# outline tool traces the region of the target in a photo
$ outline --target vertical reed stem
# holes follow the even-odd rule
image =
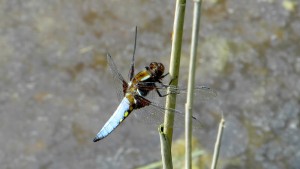
[[[166,136],[163,132],[164,130],[163,125],[161,125],[158,130],[159,130],[160,139],[161,145],[162,163],[163,168],[166,169],[171,169],[173,168],[171,152],[171,145],[168,140]]]
[[[185,137],[186,141],[185,148],[186,152],[185,153],[185,168],[187,169],[191,169],[192,163],[192,157],[191,159],[192,151],[192,133],[192,109],[194,93],[195,80],[196,60],[197,49],[199,30],[200,24],[201,4],[202,0],[194,0],[193,26],[191,41],[190,61],[189,70],[188,82],[187,95],[187,102],[185,106],[186,110],[185,126]]]
[[[186,1],[184,0],[177,0],[176,5],[175,15],[174,22],[173,31],[172,46],[170,62],[170,67],[169,71],[170,75],[173,79],[171,85],[177,86],[178,83],[179,69],[180,64],[181,48],[183,31],[184,19]],[[164,130],[165,128],[164,132],[171,143],[172,143],[173,127],[174,118],[174,114],[173,112],[169,112],[167,111],[165,115]],[[176,100],[176,94],[171,94],[166,97],[166,106],[164,106],[168,109],[173,109],[175,108]],[[169,94],[172,91],[168,91]]]
[[[218,133],[217,138],[215,144],[214,150],[213,159],[211,167],[211,169],[216,169],[217,165],[217,163],[219,155],[221,145],[221,141],[223,133],[225,121],[223,117],[222,118],[219,125]]]
[[[182,38],[183,32],[184,18],[185,12],[186,0],[177,0],[176,5],[174,21],[173,29],[172,46],[170,62],[170,67],[169,71],[170,75],[173,79],[171,85],[177,86],[178,82],[178,78],[180,62],[181,50]],[[172,143],[173,129],[174,117],[174,113],[172,112],[166,111],[165,115],[164,124],[164,131],[163,131],[169,147],[171,147]],[[176,95],[174,94],[169,94],[166,99],[166,103],[165,107],[168,109],[173,109],[175,108],[176,100]],[[169,152],[162,152],[162,159],[169,160],[171,160],[169,162],[163,161],[164,164],[172,164],[172,160],[171,151]],[[172,165],[168,165],[170,166],[164,166],[164,168],[168,169],[172,169]],[[161,147],[162,150],[165,150],[165,147]],[[171,93],[169,88],[168,94],[169,93]]]

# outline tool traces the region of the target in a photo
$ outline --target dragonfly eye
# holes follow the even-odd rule
[[[153,75],[154,73],[156,77],[158,77],[162,76],[162,75],[164,72],[164,65],[160,63],[155,62],[151,62],[149,66],[149,67],[152,72]]]
[[[161,77],[164,72],[164,65],[160,63],[157,63],[157,67],[155,72],[156,72],[157,77]]]

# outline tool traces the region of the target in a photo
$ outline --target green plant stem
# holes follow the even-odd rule
[[[164,133],[164,129],[163,125],[161,125],[158,130],[159,130],[160,139],[161,145],[162,163],[164,169],[171,169],[173,168],[172,161],[172,156],[170,155],[171,153],[171,144],[170,144],[168,139]]]
[[[179,69],[180,63],[181,49],[183,30],[184,20],[186,1],[184,0],[177,0],[176,3],[175,15],[174,20],[173,30],[172,45],[170,63],[170,67],[169,71],[171,78],[173,78],[171,85],[177,86],[178,82]],[[173,112],[166,111],[164,121],[164,133],[168,141],[170,147],[171,147],[172,141],[173,132],[174,114]],[[166,103],[165,107],[168,109],[174,109],[175,107],[176,99],[176,95],[174,94],[169,94],[166,99]],[[172,160],[171,151],[169,154],[166,152],[161,154],[163,155],[161,156],[170,156],[168,157],[162,157],[162,160],[166,159],[170,159],[172,164]],[[171,93],[169,88],[167,93]],[[162,150],[164,150],[164,147],[161,147]],[[169,161],[164,163],[169,164]],[[171,166],[166,166],[167,169]]]
[[[192,163],[192,157],[191,159],[192,151],[192,121],[192,109],[194,93],[195,80],[196,60],[197,51],[198,39],[200,23],[201,11],[201,4],[202,0],[194,0],[193,26],[191,41],[191,46],[189,72],[188,80],[187,95],[187,102],[185,106],[186,110],[185,126],[185,137],[186,141],[185,148],[185,168],[187,169],[191,169]]]
[[[137,167],[136,169],[154,169],[161,168],[163,164],[162,163],[161,161],[158,161],[151,163],[144,166]],[[192,153],[192,158],[195,159],[199,158],[200,156],[205,155],[206,152],[203,150],[198,150],[200,149],[196,150]],[[178,160],[174,161],[174,166],[179,165],[177,164],[181,162],[179,161],[182,161],[180,157]]]
[[[215,144],[214,150],[213,159],[211,167],[211,169],[216,169],[217,165],[217,163],[219,155],[221,145],[221,141],[223,133],[225,121],[223,117],[222,118],[219,125],[218,133],[217,138]]]
[[[184,19],[186,1],[184,0],[177,0],[176,2],[176,6],[174,22],[173,31],[172,46],[170,62],[170,67],[169,71],[171,78],[173,78],[171,85],[176,86],[177,86],[178,83],[179,69],[180,64],[181,48],[183,31]],[[173,112],[169,112],[167,111],[165,115],[164,128],[164,132],[169,140],[171,145],[172,141],[173,129],[174,118],[174,114]],[[171,94],[166,97],[166,106],[164,106],[168,109],[173,109],[175,108],[176,98],[176,94]],[[168,91],[169,94],[172,91]]]

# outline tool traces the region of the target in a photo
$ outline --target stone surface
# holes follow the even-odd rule
[[[107,50],[111,53],[120,71],[126,78],[129,67],[134,40],[134,26],[138,26],[138,38],[136,56],[137,70],[140,70],[152,61],[162,61],[168,69],[175,2],[171,1],[121,1],[77,0],[73,1],[4,0],[0,2],[0,125],[0,161],[2,169],[47,169],[68,168],[72,169],[91,168],[107,169],[118,168],[127,169],[147,164],[160,159],[159,137],[155,130],[138,122],[133,116],[129,118],[107,138],[94,144],[91,140],[119,104],[112,83],[114,82],[107,68],[105,57]],[[296,1],[286,0],[283,4],[282,0],[226,1],[205,1],[203,5],[198,53],[201,58],[198,62],[197,77],[197,84],[207,85],[218,91],[217,103],[212,101],[203,107],[195,101],[197,106],[194,113],[207,125],[199,133],[199,143],[211,154],[221,111],[227,119],[220,162],[223,168],[253,168],[260,169],[299,168],[300,132],[299,134],[300,73],[299,27],[300,8]],[[188,0],[187,5],[183,40],[181,76],[179,80],[182,85],[186,84],[188,65],[192,16],[192,3]]]

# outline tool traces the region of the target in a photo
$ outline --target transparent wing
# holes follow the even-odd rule
[[[164,121],[165,112],[168,111],[174,114],[174,128],[184,128],[185,122],[184,106],[186,97],[186,89],[174,87],[175,86],[169,86],[158,84],[156,84],[157,88],[162,92],[163,90],[164,94],[168,94],[167,87],[171,88],[169,93],[177,94],[177,108],[175,109],[164,109],[165,101],[165,97],[159,97],[157,93],[153,89],[145,98],[151,101],[150,105],[137,110],[133,114],[138,120],[151,125],[161,125]],[[194,88],[195,95],[194,104],[199,104],[199,102],[203,102],[205,104],[217,96],[217,92],[209,87],[205,86],[198,86]],[[193,130],[205,127],[203,120],[198,119],[200,113],[193,111],[195,117],[192,118]],[[145,84],[141,84],[143,85],[148,86]]]
[[[206,86],[196,86],[194,89],[194,104],[196,104],[199,102],[205,102],[209,101],[213,99],[217,96],[217,92],[211,88]],[[172,93],[177,95],[177,102],[181,103],[185,103],[186,102],[187,90],[186,88],[178,88],[173,86],[169,86],[169,92],[165,89],[161,89],[166,91],[167,94]]]
[[[166,85],[161,83],[156,82],[141,82],[137,85],[141,88],[146,88],[149,86],[153,86],[153,83],[155,84],[156,88],[162,95],[175,94],[180,97],[185,99],[186,98],[187,90],[186,88],[182,88],[170,85]],[[211,88],[206,86],[196,86],[194,89],[194,93],[195,101],[208,101],[216,97],[217,96],[217,92]],[[156,96],[152,94],[151,97]]]
[[[114,85],[116,93],[117,93],[118,101],[121,101],[125,95],[125,92],[128,86],[128,84],[118,70],[117,67],[114,62],[110,54],[108,52],[107,54],[107,62],[109,66],[110,70],[111,74],[112,73],[114,81],[113,85]]]
[[[163,105],[156,103],[151,101],[151,104],[140,109],[134,111],[133,113],[135,117],[136,118],[140,121],[141,121],[149,125],[153,126],[153,125],[157,127],[158,126],[163,123],[164,123],[164,117],[166,112],[169,112],[174,114],[174,122],[173,127],[175,128],[179,128],[184,129],[185,121],[185,117],[184,113],[178,110],[174,109],[165,109]],[[193,117],[192,119],[193,129],[199,129],[204,127],[200,120],[196,119],[198,118]]]

